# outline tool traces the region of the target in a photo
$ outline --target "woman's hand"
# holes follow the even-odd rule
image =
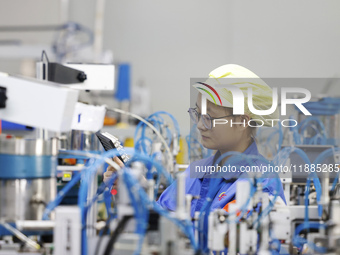
[[[112,175],[114,173],[118,170],[113,167],[114,166],[109,165],[106,172],[103,175],[103,180],[105,183],[108,182]],[[124,167],[124,164],[117,156],[113,158],[113,161],[117,164],[122,168]],[[115,187],[116,183],[116,181],[114,185]]]

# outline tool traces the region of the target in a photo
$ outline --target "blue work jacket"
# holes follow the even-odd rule
[[[186,174],[185,193],[198,197],[198,199],[193,199],[191,205],[191,216],[193,217],[195,212],[201,210],[206,200],[208,192],[210,191],[210,196],[212,199],[210,210],[219,209],[225,209],[227,212],[227,204],[235,200],[236,184],[239,181],[245,181],[245,178],[237,178],[229,179],[228,174],[224,174],[222,178],[210,178],[209,174],[201,172],[202,173],[193,173],[196,167],[214,166],[216,159],[221,155],[217,152],[215,155],[192,163],[190,165],[185,171]],[[165,209],[172,211],[175,211],[176,207],[177,193],[177,181],[174,181],[161,195],[158,200],[157,203]],[[275,195],[275,190],[282,199],[286,203],[282,186],[280,179],[266,178],[260,179],[264,192],[267,192],[271,195]],[[263,162],[260,158],[264,159],[258,151],[257,147],[254,141],[242,154],[259,156],[258,159],[252,159],[252,165],[256,165],[260,166]],[[237,163],[238,167],[250,164],[245,161]],[[213,194],[211,197],[211,191]]]

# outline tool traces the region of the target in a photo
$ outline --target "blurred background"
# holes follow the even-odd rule
[[[237,1],[217,0],[213,1],[195,0],[180,1],[134,0],[127,1],[121,0],[108,1],[102,0],[52,0],[48,1],[38,0],[23,1],[17,0],[2,0],[0,12],[0,71],[35,77],[35,62],[40,59],[42,49],[46,50],[50,61],[73,62],[128,63],[131,68],[131,90],[132,96],[137,87],[145,87],[144,117],[157,110],[165,110],[174,115],[181,126],[188,126],[189,86],[191,77],[207,77],[210,71],[223,64],[232,63],[243,65],[262,77],[340,77],[340,17],[339,12],[340,2],[336,0],[320,1],[312,0],[292,1],[251,0]],[[112,92],[98,92],[94,95],[84,93],[83,98],[94,98],[100,103],[116,105]],[[80,30],[75,29],[74,23],[82,26]]]

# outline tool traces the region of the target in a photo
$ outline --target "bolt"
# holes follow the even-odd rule
[[[78,77],[77,75],[77,79],[81,82],[84,82],[87,78],[86,74],[83,72],[79,72]]]

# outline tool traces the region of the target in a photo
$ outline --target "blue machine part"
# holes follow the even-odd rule
[[[36,156],[20,155],[0,154],[0,179],[20,179],[41,178],[56,177],[57,156]]]
[[[115,98],[119,101],[128,100],[130,100],[130,65],[128,64],[120,64],[119,67],[118,78],[117,85],[117,89],[115,94]]]
[[[2,120],[1,121],[2,129],[5,130],[33,130],[35,129],[27,126],[14,123]]]

